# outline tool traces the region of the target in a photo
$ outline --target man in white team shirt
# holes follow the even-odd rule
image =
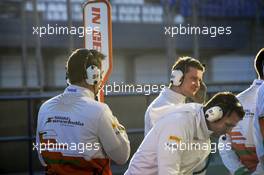
[[[264,174],[264,173],[261,169],[256,152],[256,145],[254,141],[253,135],[254,127],[254,116],[256,109],[256,105],[257,93],[262,83],[264,78],[263,73],[264,49],[261,49],[256,56],[255,61],[255,69],[259,79],[255,79],[251,86],[247,89],[241,93],[237,95],[237,97],[242,105],[245,111],[245,116],[232,131],[219,139],[219,143],[230,144],[232,145],[232,149],[225,149],[219,150],[219,152],[224,164],[232,174],[247,173],[257,175]]]
[[[258,92],[257,99],[256,112],[254,118],[254,138],[256,145],[256,149],[257,155],[259,159],[263,173],[264,175],[264,83],[262,83],[261,87],[260,87]],[[264,80],[264,48],[260,50],[262,51],[259,55],[259,57],[262,57],[261,64],[259,64],[263,67],[259,67],[263,69],[262,70],[261,74]]]
[[[70,84],[63,93],[49,100],[42,105],[39,111],[36,138],[36,142],[38,146],[39,159],[46,170],[46,174],[65,174],[69,175],[78,174],[94,174],[111,175],[110,160],[112,160],[118,164],[124,164],[128,160],[130,152],[130,144],[125,129],[112,114],[112,112],[106,104],[96,101],[95,97],[98,92],[101,81],[101,62],[104,57],[101,53],[95,50],[78,49],[72,53],[67,62],[66,66],[68,79]]]
[[[149,133],[144,139],[137,151],[133,156],[125,175],[178,175],[192,175],[197,167],[199,167],[206,159],[211,151],[210,135],[214,134],[218,136],[230,131],[244,115],[244,110],[236,97],[231,93],[217,93],[204,107],[202,104],[192,103],[183,104],[176,106],[168,106],[165,114],[153,127]]]
[[[169,105],[176,105],[185,103],[187,97],[196,97],[195,101],[203,102],[205,98],[206,87],[204,83],[202,82],[203,74],[205,70],[204,66],[197,60],[193,58],[189,57],[180,57],[173,66],[172,69],[171,82],[169,87],[165,87],[159,95],[149,106],[145,114],[145,137],[147,134],[155,124],[157,120],[161,117],[163,112],[165,112],[159,109]],[[197,93],[199,89],[204,93],[198,94]],[[155,112],[158,110],[160,112]],[[199,97],[200,94],[200,99]]]
[[[264,84],[263,82],[260,88],[259,88],[257,100],[256,111],[254,118],[254,139],[256,144],[256,148],[257,156],[259,160],[260,164],[260,168],[263,175],[264,173]],[[264,75],[264,71],[263,69],[263,73]]]

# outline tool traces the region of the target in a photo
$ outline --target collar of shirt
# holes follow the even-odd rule
[[[260,79],[255,79],[252,84],[252,86],[260,86],[264,81]]]
[[[184,103],[185,103],[186,97],[183,95],[176,92],[172,90],[167,87],[166,87],[162,90],[161,95],[167,96],[166,97],[169,101],[170,102],[175,104]]]
[[[86,88],[75,85],[70,85],[65,89],[64,94],[71,94],[76,95],[74,94],[84,96],[94,99],[94,97],[95,97],[93,92]]]
[[[202,140],[207,139],[208,139],[213,132],[210,130],[208,128],[205,117],[203,110],[203,106],[201,105],[200,104],[198,111],[197,124],[196,122],[197,126],[197,137]]]

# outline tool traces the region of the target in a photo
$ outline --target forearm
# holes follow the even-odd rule
[[[116,163],[121,165],[126,163],[129,157],[130,153],[130,148],[129,143],[123,142],[120,146],[111,151],[108,151],[107,153],[110,158]]]
[[[233,174],[235,174],[235,172],[244,166],[240,161],[238,157],[234,151],[231,146],[231,139],[229,135],[227,134],[226,134],[224,139],[223,135],[219,140],[219,144],[223,144],[224,146],[224,148],[223,149],[219,149],[219,152],[223,162],[227,169]]]

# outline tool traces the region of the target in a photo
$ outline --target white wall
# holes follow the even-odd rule
[[[211,59],[211,69],[210,67],[212,73],[211,80],[213,82],[248,82],[253,80],[256,76],[254,68],[254,60],[255,56],[251,55],[224,55],[226,56],[221,56],[215,57]]]
[[[135,82],[138,84],[161,84],[168,83],[168,69],[167,60],[166,56],[161,54],[160,55],[154,54],[156,55],[149,55],[138,57],[135,60]]]
[[[35,57],[31,57],[33,56],[29,57],[28,56],[27,63],[27,67],[28,65],[27,69],[28,85],[28,87],[36,87],[38,86],[37,73],[37,68],[36,61]]]
[[[113,57],[113,67],[112,74],[111,74],[109,82],[110,84],[114,82],[118,83],[125,82],[125,57],[121,54],[114,54]],[[54,86],[64,86],[66,85],[65,76],[65,66],[67,59],[67,55],[63,55],[59,56],[58,55],[55,59],[54,57],[54,65],[53,67],[54,71]]]
[[[1,59],[0,62],[1,63],[0,67],[0,71],[1,87],[6,88],[17,88],[22,87],[22,70],[21,63],[22,65],[21,58],[22,57],[16,56],[7,56],[3,55],[0,59]],[[36,87],[38,83],[37,81],[36,62],[34,58],[29,56],[28,56],[26,61],[27,61],[28,66],[27,69],[27,73],[28,81],[27,83],[29,87]]]
[[[125,83],[126,71],[126,60],[129,59],[134,59],[134,68],[132,67],[133,72],[128,73],[134,73],[134,79],[136,84],[168,84],[168,68],[166,56],[162,54],[158,54],[139,56],[132,58],[125,55],[125,53],[115,53],[113,56],[113,70],[109,82],[111,85],[114,81],[119,84]],[[214,83],[235,82],[251,82],[256,76],[254,69],[254,55],[226,55],[224,56],[219,56],[215,57],[210,60],[210,67],[209,67],[211,75],[209,81]],[[4,88],[17,88],[22,87],[22,77],[21,58],[18,56],[6,56],[4,55],[0,57],[0,86]],[[65,64],[67,59],[67,55],[61,55],[48,62],[48,64],[45,76],[48,76],[50,86],[61,87],[66,85],[65,76]],[[28,82],[28,87],[37,87],[38,83],[37,79],[36,62],[35,57],[30,55],[27,59],[28,66],[27,70]]]
[[[19,57],[13,56],[1,56],[1,74],[0,72],[1,78],[1,86],[6,88],[9,87],[20,87],[22,84],[21,74],[22,74]]]
[[[122,54],[114,53],[113,56],[113,66],[112,73],[109,80],[109,84],[112,84],[114,82],[120,84],[122,83],[120,82],[125,82],[125,59],[126,59],[124,55]]]
[[[54,74],[53,76],[54,80],[54,84],[55,88],[57,86],[66,86],[66,71],[65,67],[67,59],[67,55],[60,55],[62,56],[58,56],[54,58],[53,68]]]

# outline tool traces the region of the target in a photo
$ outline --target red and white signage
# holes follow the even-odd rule
[[[92,28],[93,30],[92,34],[85,34],[85,48],[98,50],[106,56],[102,63],[102,68],[103,74],[102,76],[103,80],[102,85],[104,85],[109,78],[110,75],[112,70],[112,30],[111,11],[111,7],[110,3],[106,0],[89,0],[84,6],[83,11],[84,27],[87,28]],[[100,92],[99,102],[104,100],[104,94],[102,89]]]

